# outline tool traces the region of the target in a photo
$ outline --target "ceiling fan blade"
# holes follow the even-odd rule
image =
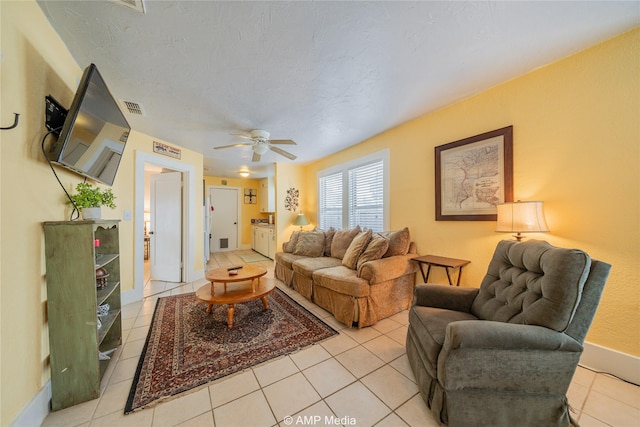
[[[259,162],[261,158],[261,155],[255,152],[253,154],[252,161],[255,162]]]
[[[281,155],[290,159],[290,160],[294,160],[298,157],[294,155],[277,147],[272,146],[268,147],[273,151]]]
[[[244,139],[253,140],[253,138],[249,136],[242,134],[229,134],[232,136],[236,136]]]
[[[240,143],[238,144],[234,144],[222,146],[214,147],[212,148],[216,149],[221,149],[234,147],[243,146],[247,146],[254,145],[251,143]]]
[[[297,145],[296,142],[295,142],[291,140],[270,140],[269,142],[272,144],[284,144],[293,145]]]

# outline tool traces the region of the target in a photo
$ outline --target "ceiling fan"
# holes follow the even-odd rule
[[[244,146],[251,146],[253,151],[252,161],[257,162],[261,160],[261,155],[265,154],[268,150],[272,151],[290,159],[294,160],[298,157],[273,145],[297,145],[293,140],[270,140],[270,133],[263,130],[252,130],[249,136],[242,134],[231,134],[250,141],[252,142],[234,144],[216,147],[213,149],[220,149]]]

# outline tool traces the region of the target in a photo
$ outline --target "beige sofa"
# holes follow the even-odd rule
[[[417,263],[410,260],[417,255],[415,243],[411,242],[408,228],[393,232],[375,233],[358,227],[348,230],[306,231],[294,232],[289,242],[283,244],[283,251],[275,254],[275,276],[306,298],[332,313],[336,319],[350,327],[355,326],[360,328],[374,324],[379,320],[390,316],[410,307],[415,283],[415,275],[418,269]]]

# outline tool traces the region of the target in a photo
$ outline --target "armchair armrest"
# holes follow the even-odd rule
[[[437,378],[448,390],[468,388],[481,390],[518,391],[525,393],[552,393],[561,395],[566,393],[582,352],[582,345],[568,335],[539,326],[513,324],[481,320],[451,322],[447,327],[444,343],[437,362]]]
[[[544,327],[538,326],[498,322],[483,320],[467,320],[450,323],[447,327],[443,350],[447,347],[451,349],[473,348],[478,349],[509,350],[523,351],[528,350],[564,351],[582,352],[582,344],[567,335]]]
[[[433,284],[417,284],[414,290],[414,298],[413,305],[424,306],[445,309],[470,313],[472,304],[480,289],[474,288],[467,288],[453,287],[445,285]]]

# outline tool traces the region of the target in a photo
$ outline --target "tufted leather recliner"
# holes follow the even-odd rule
[[[592,259],[583,251],[555,247],[543,241],[532,240],[526,242],[502,241],[498,245],[479,289],[430,284],[416,285],[410,316],[406,345],[408,358],[424,400],[438,422],[452,426],[569,426],[570,417],[566,394],[583,349],[583,342],[596,311],[611,265]]]

